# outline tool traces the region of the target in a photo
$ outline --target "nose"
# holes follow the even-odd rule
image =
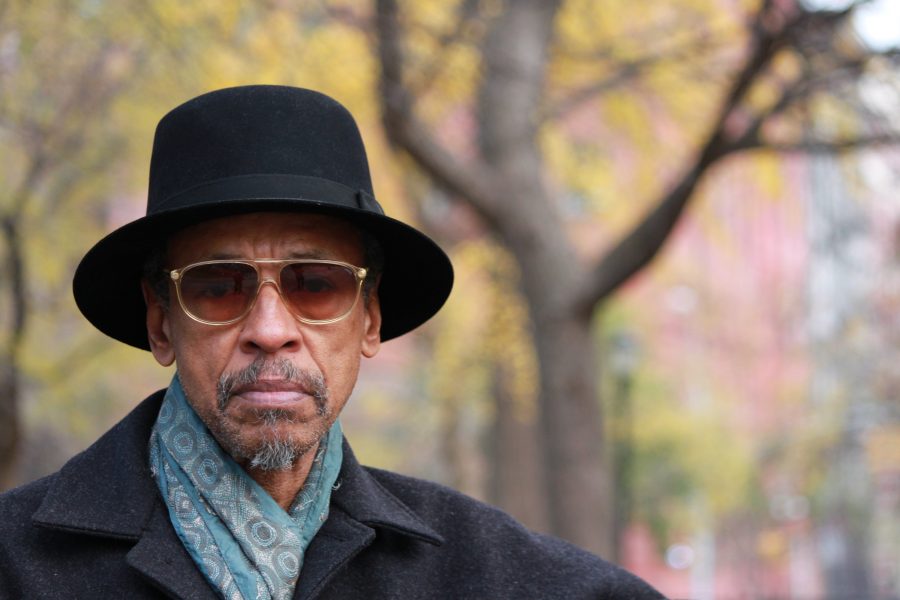
[[[243,321],[239,343],[242,351],[251,354],[265,353],[274,354],[284,351],[290,352],[297,351],[301,344],[300,322],[292,315],[282,299],[273,280],[267,279],[261,283],[255,304]]]

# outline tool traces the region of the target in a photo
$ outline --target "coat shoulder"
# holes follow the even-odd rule
[[[532,531],[501,510],[439,484],[366,466],[369,474],[383,487],[401,501],[444,538],[442,554],[464,572],[482,572],[505,577],[527,585],[533,582],[533,589],[565,591],[560,597],[598,597],[648,599],[663,598],[657,591],[635,575],[572,544],[555,537]]]
[[[0,547],[13,542],[18,536],[28,532],[32,527],[32,517],[42,503],[52,485],[59,475],[59,471],[0,494]]]

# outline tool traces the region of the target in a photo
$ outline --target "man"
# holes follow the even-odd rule
[[[362,358],[376,355],[381,342],[408,332],[432,316],[449,296],[453,271],[445,254],[425,235],[385,215],[373,196],[363,144],[351,115],[332,99],[308,90],[274,86],[250,86],[210,92],[175,108],[158,125],[151,162],[147,215],[113,232],[88,251],[74,277],[74,294],[80,310],[97,328],[122,342],[151,351],[158,363],[178,369],[168,389],[148,397],[126,418],[57,473],[0,497],[0,596],[14,598],[500,598],[657,598],[659,594],[635,577],[561,541],[531,533],[500,512],[437,485],[359,466],[343,437],[337,417],[351,394]]]

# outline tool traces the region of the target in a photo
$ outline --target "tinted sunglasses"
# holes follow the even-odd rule
[[[167,272],[175,285],[179,303],[186,314],[196,321],[210,325],[228,325],[241,320],[252,310],[262,285],[270,283],[275,287],[287,307],[299,321],[309,324],[325,324],[337,322],[349,315],[358,301],[367,270],[344,262],[325,260],[240,259],[236,260],[215,260],[198,262]],[[263,267],[268,271],[277,270],[277,278],[263,277]]]

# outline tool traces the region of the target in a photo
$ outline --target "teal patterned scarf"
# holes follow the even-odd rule
[[[171,521],[183,544],[210,584],[227,600],[271,599],[282,600],[292,598],[307,546],[327,518],[331,492],[340,470],[342,458],[342,431],[337,421],[320,444],[307,480],[287,513],[233,459],[224,452],[188,403],[176,373],[166,393],[150,438],[150,468],[168,507]]]

